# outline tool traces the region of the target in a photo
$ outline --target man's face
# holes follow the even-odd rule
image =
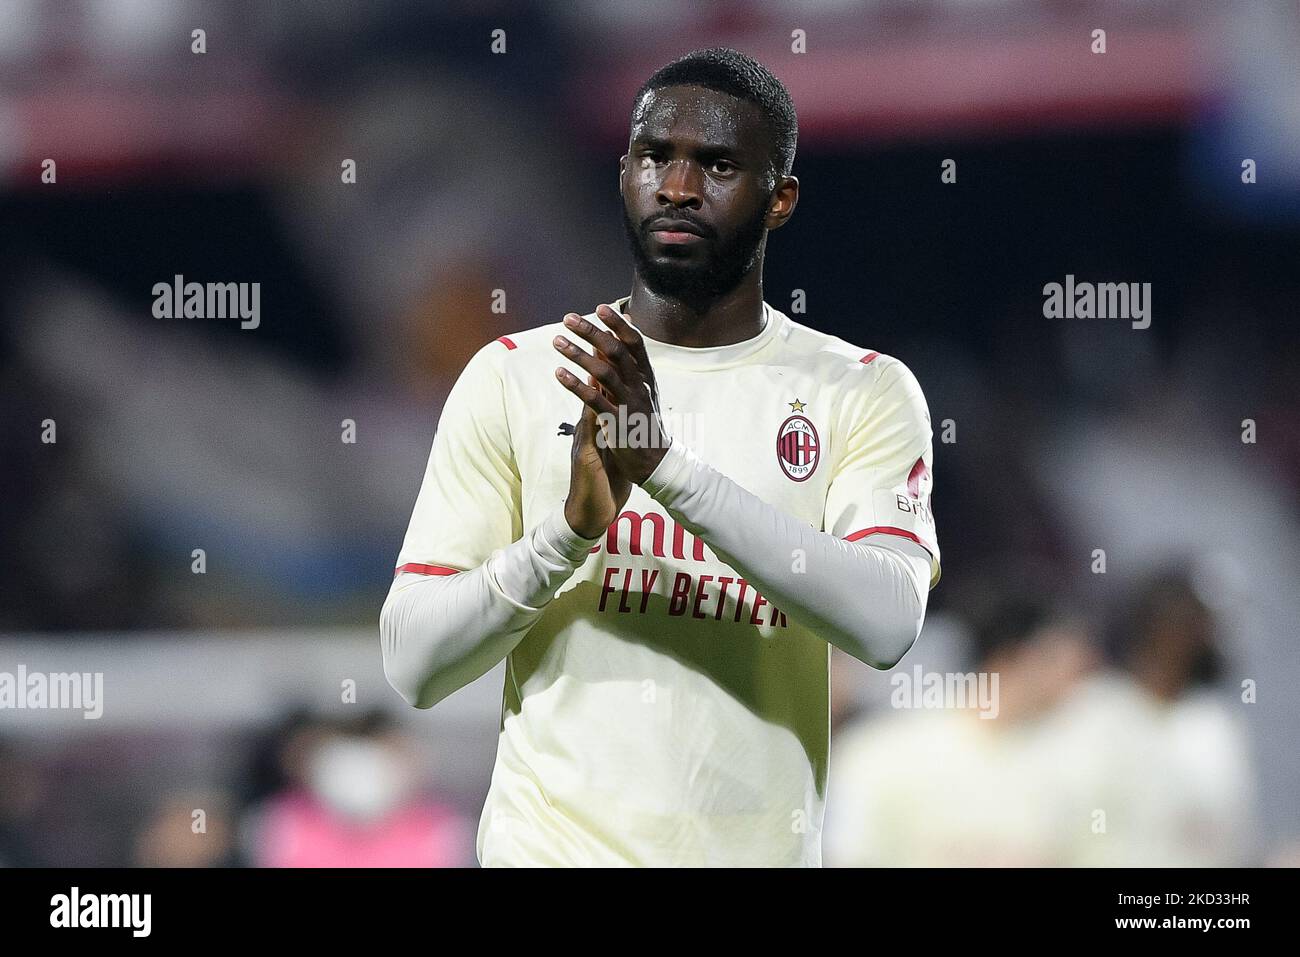
[[[650,291],[702,307],[731,290],[760,261],[767,229],[780,225],[786,216],[772,217],[769,208],[774,186],[769,139],[759,107],[724,93],[693,86],[676,86],[648,92],[634,115],[628,153],[620,162],[620,184],[623,201],[623,220],[639,275]]]

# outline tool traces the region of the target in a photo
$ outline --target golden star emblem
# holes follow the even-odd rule
[[[792,411],[797,412],[803,412],[806,405],[799,400],[797,398],[794,402],[788,403],[792,407]]]

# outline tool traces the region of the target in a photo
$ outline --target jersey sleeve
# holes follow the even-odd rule
[[[918,543],[930,555],[930,588],[938,582],[942,568],[931,506],[933,449],[930,416],[923,392],[914,375],[902,362],[882,355],[876,361],[883,364],[865,402],[847,405],[843,448],[829,486],[824,515],[823,530],[852,542],[879,536],[896,536]]]
[[[445,575],[478,567],[498,548],[504,548],[522,536],[521,480],[514,457],[506,412],[504,385],[500,364],[507,349],[495,340],[478,351],[467,364],[448,395],[440,416],[423,480],[397,563],[397,572]]]

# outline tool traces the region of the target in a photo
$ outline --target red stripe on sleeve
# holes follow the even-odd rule
[[[870,364],[873,360],[879,356],[878,351],[870,351],[859,360],[863,364]]]
[[[459,570],[443,566],[415,563],[407,563],[397,568],[394,577],[405,572],[426,575],[449,575],[461,573]]]
[[[933,548],[911,531],[895,527],[885,526],[879,526],[858,530],[844,537],[846,541],[853,542],[876,533],[889,534],[906,538],[913,541],[933,554]]]
[[[517,348],[516,344],[507,336],[500,336],[496,341],[503,343],[509,351]]]

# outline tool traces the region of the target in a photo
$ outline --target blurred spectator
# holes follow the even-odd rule
[[[249,813],[244,840],[253,865],[267,867],[452,867],[472,864],[472,826],[453,809],[422,792],[415,752],[387,716],[375,711],[356,723],[300,729],[286,741],[282,755],[287,785]]]
[[[44,776],[36,765],[12,746],[0,738],[0,806],[0,867],[40,866],[44,864],[32,839],[37,830],[35,812],[44,794]]]
[[[961,707],[949,700],[936,709],[907,710],[909,695],[902,696],[902,709],[848,726],[834,745],[824,839],[825,862],[832,866],[1049,866],[1065,862],[1069,834],[1063,816],[1069,804],[1062,800],[1062,756],[1056,747],[1054,713],[1096,660],[1086,630],[1039,599],[1003,598],[990,609],[976,631],[976,671],[989,677],[992,708]],[[903,668],[894,676],[902,682],[912,677]]]
[[[231,817],[229,796],[219,793],[196,793],[187,795],[175,795],[166,799],[135,837],[135,865],[146,867],[231,867],[240,864],[234,845],[234,825]]]
[[[1239,712],[1241,700],[1221,683],[1224,662],[1216,641],[1216,624],[1210,610],[1184,573],[1172,570],[1158,573],[1137,588],[1114,632],[1113,652],[1123,669],[1098,672],[1083,685],[1056,717],[1063,748],[1094,799],[1092,837],[1078,842],[1070,863],[1124,866],[1237,866],[1258,863],[1254,839],[1254,778],[1248,738]]]
[[[1111,650],[1123,668],[1098,668],[1084,630],[1032,601],[1014,600],[1000,605],[976,631],[978,669],[999,676],[998,715],[987,721],[970,709],[900,712],[847,729],[835,748],[825,844],[828,863],[841,865],[1004,866],[1229,866],[1254,863],[1251,761],[1242,724],[1227,707],[1235,699],[1214,689],[1222,668],[1211,613],[1185,576],[1166,572],[1141,585],[1126,609]]]

